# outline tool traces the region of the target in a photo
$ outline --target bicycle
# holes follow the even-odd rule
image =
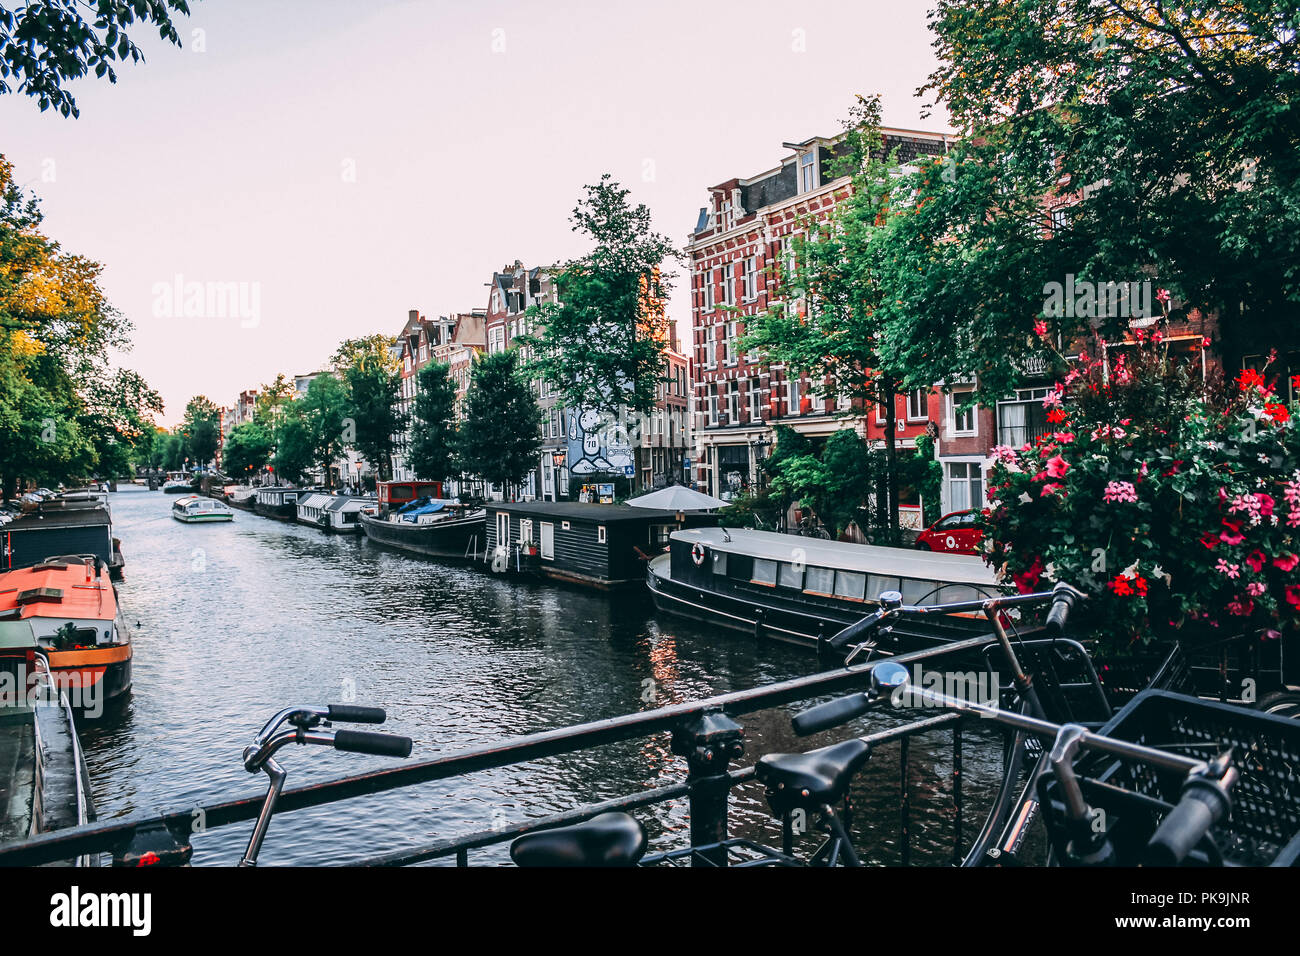
[[[410,755],[413,741],[408,737],[350,730],[321,730],[335,722],[379,724],[386,722],[386,712],[381,708],[336,704],[323,707],[295,707],[282,710],[269,720],[243,753],[243,765],[249,773],[265,772],[269,779],[268,790],[245,853],[240,862],[240,867],[255,867],[280,794],[288,772],[273,758],[281,748],[289,744],[332,746],[335,750],[405,758]],[[285,723],[293,728],[275,733]]]

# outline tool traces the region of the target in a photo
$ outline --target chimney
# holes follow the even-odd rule
[[[411,309],[408,313],[408,321],[414,322],[418,319],[419,313],[417,309]]]

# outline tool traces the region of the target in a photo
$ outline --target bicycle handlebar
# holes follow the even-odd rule
[[[332,721],[345,722],[380,724],[386,722],[386,712],[381,708],[342,704],[332,704],[327,706],[327,719]]]
[[[858,693],[830,701],[804,710],[793,717],[792,723],[795,733],[804,736],[834,727],[862,715],[872,708],[873,698],[864,693]]]
[[[1202,841],[1216,823],[1226,817],[1231,805],[1230,791],[1237,778],[1237,771],[1233,768],[1224,768],[1221,774],[1212,769],[1207,773],[1190,776],[1184,785],[1181,799],[1160,824],[1148,843],[1145,864],[1152,866],[1177,866]]]
[[[364,731],[340,730],[333,734],[333,745],[335,750],[405,758],[410,755],[413,744],[409,737],[375,733]]]
[[[1059,636],[1064,632],[1067,619],[1077,600],[1084,595],[1079,591],[1064,582],[1058,582],[1053,589],[1051,606],[1045,622],[1045,629],[1053,636]]]

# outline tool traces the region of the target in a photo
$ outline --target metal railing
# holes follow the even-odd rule
[[[691,846],[708,848],[694,861],[706,865],[725,865],[730,790],[755,778],[753,766],[734,769],[728,765],[742,754],[744,730],[734,717],[859,687],[868,682],[876,662],[854,665],[703,699],[498,741],[432,759],[284,790],[276,806],[277,815],[325,805],[339,801],[521,764],[660,733],[672,734],[672,752],[686,758],[687,772],[683,781],[528,821],[353,861],[365,865],[404,865],[453,856],[464,866],[471,850],[509,841],[523,832],[582,820],[612,809],[632,809],[687,797]],[[191,826],[200,817],[205,831],[255,820],[263,804],[262,792],[243,797],[147,815],[140,814],[56,831],[0,847],[0,866],[32,866],[70,859],[87,854],[111,854],[116,865],[138,865],[143,857],[162,865],[189,861]],[[962,823],[960,714],[943,714],[877,733],[878,742],[902,740],[900,759],[903,788],[900,803],[902,862],[909,862],[908,740],[914,735],[947,728],[953,730],[954,861],[960,858]],[[996,640],[988,633],[887,658],[904,665],[952,655],[977,655]],[[786,819],[783,831],[788,852],[791,825]]]

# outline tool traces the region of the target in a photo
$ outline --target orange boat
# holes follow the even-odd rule
[[[120,614],[116,591],[103,561],[88,555],[51,558],[33,567],[0,574],[0,622],[24,622],[30,626],[34,647],[47,658],[54,683],[65,692],[75,708],[94,713],[130,690],[132,653],[128,630]]]

